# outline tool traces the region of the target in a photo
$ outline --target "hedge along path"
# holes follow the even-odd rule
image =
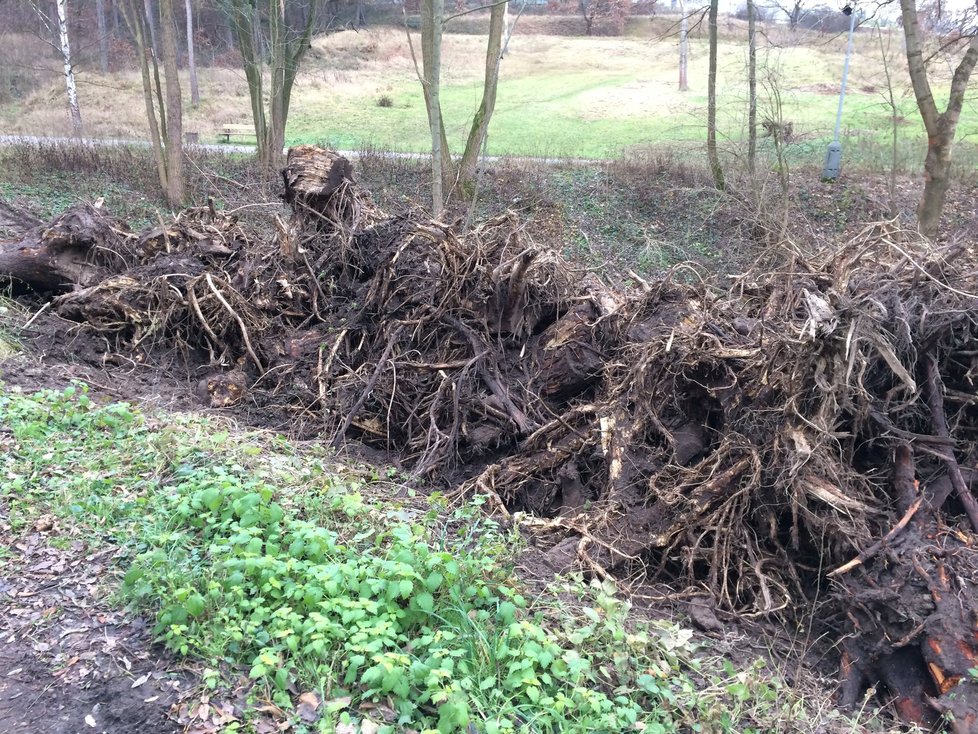
[[[330,151],[302,145],[291,150],[283,176],[292,217],[249,227],[212,208],[189,209],[155,230],[135,234],[94,207],[76,208],[0,250],[0,264],[9,253],[33,252],[36,262],[5,270],[16,279],[41,271],[34,288],[76,284],[53,301],[56,312],[105,337],[108,351],[143,361],[172,357],[213,369],[207,387],[216,406],[242,398],[316,418],[324,440],[337,444],[352,439],[395,453],[418,477],[464,477],[460,491],[488,493],[504,513],[523,513],[528,527],[553,544],[549,557],[555,567],[579,565],[598,575],[654,577],[710,590],[718,609],[793,620],[817,599],[824,626],[842,642],[843,704],[854,706],[869,683],[884,682],[905,720],[926,723],[951,713],[958,731],[976,731],[978,683],[969,671],[978,666],[978,521],[973,493],[978,480],[978,255],[967,242],[934,246],[891,222],[872,224],[850,242],[803,256],[790,251],[726,282],[683,266],[632,289],[612,288],[527,236],[515,214],[505,213],[467,232],[415,209],[389,217],[353,182],[350,162]],[[56,271],[65,242],[72,243],[71,270]],[[238,386],[231,399],[219,391],[222,379]]]

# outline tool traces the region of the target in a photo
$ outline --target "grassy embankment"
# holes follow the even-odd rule
[[[699,32],[691,41],[690,92],[676,91],[676,39],[662,36],[670,24],[661,19],[644,31],[638,25],[628,37],[563,37],[517,33],[504,60],[497,105],[487,146],[489,154],[609,158],[624,152],[699,146],[704,139],[706,43]],[[380,28],[316,38],[293,96],[288,142],[326,142],[344,149],[376,148],[399,151],[424,151],[428,145],[423,100],[403,30]],[[795,163],[820,164],[834,124],[845,37],[790,33],[774,27],[759,48],[760,116],[791,122],[795,133],[786,150]],[[857,35],[844,120],[847,164],[881,172],[889,166],[893,116],[885,100],[886,84],[879,39],[869,28]],[[145,122],[131,111],[141,109],[141,89],[136,71],[103,76],[84,70],[80,77],[81,104],[89,134],[110,137],[145,137]],[[447,34],[445,41],[443,105],[450,137],[456,150],[467,132],[466,123],[478,104],[484,54],[483,40],[479,35]],[[746,55],[740,25],[731,21],[720,48],[720,142],[730,160],[742,156],[746,109]],[[187,110],[185,127],[213,142],[222,123],[248,121],[249,109],[243,74],[236,69],[202,69],[202,106]],[[883,34],[898,107],[898,161],[902,170],[914,170],[921,164],[924,139],[895,30]],[[0,127],[5,133],[67,132],[57,80],[51,86],[0,112]],[[973,92],[962,116],[957,154],[961,170],[975,169],[978,113]],[[931,70],[938,99],[947,94],[950,71],[935,64]],[[383,96],[391,106],[378,105]]]

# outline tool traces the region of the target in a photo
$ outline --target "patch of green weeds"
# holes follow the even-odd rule
[[[312,451],[308,457],[281,440],[249,435],[238,439],[200,418],[174,416],[161,423],[123,403],[97,404],[81,388],[25,394],[0,388],[0,420],[13,438],[12,448],[0,459],[0,497],[11,509],[10,524],[24,526],[33,512],[51,511],[129,549],[129,564],[120,588],[123,597],[156,617],[155,633],[173,651],[205,660],[204,684],[220,687],[222,669],[241,670],[256,683],[251,695],[290,710],[296,691],[315,690],[326,702],[315,732],[358,721],[361,702],[383,702],[396,713],[379,731],[470,732],[727,732],[776,731],[769,721],[786,713],[783,692],[752,670],[710,674],[698,663],[691,633],[668,623],[636,622],[611,583],[566,582],[561,594],[575,596],[577,605],[527,599],[511,569],[516,538],[471,504],[450,512],[437,496],[430,506],[375,500],[359,478],[328,472],[330,456]]]

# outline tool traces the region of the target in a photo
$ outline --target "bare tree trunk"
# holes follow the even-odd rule
[[[421,0],[422,30],[422,60],[424,75],[425,98],[432,144],[431,172],[432,180],[432,214],[436,217],[440,216],[444,208],[444,183],[443,179],[445,158],[448,153],[447,148],[443,149],[445,134],[440,105],[440,73],[441,47],[444,13],[444,0]]]
[[[707,152],[709,163],[716,187],[722,191],[725,187],[724,176],[717,149],[716,102],[717,61],[718,49],[718,30],[717,26],[718,6],[718,0],[711,0],[709,11],[709,49],[707,141]]]
[[[99,46],[99,61],[100,71],[103,75],[108,73],[109,69],[108,52],[108,37],[105,6],[105,0],[96,0],[96,13],[97,27]]]
[[[269,170],[277,167],[284,147],[284,137],[286,118],[284,92],[286,73],[286,45],[285,34],[286,22],[284,2],[271,0],[269,10],[270,83],[269,114],[270,124],[267,131],[265,146],[265,158],[262,162],[265,168]]]
[[[231,24],[238,49],[241,54],[248,86],[258,147],[257,153],[260,165],[267,170],[277,170],[283,161],[283,151],[292,90],[301,60],[309,48],[319,0],[311,0],[305,7],[307,11],[304,27],[296,28],[283,0],[268,0],[268,36],[266,44],[261,31],[262,18],[257,5],[253,5],[247,0],[228,0],[227,7]],[[268,84],[265,83],[264,70],[266,51],[270,70]]]
[[[960,116],[969,80],[978,60],[978,34],[972,37],[964,54],[953,74],[948,105],[944,112],[939,112],[930,87],[922,51],[915,0],[900,0],[905,38],[909,72],[917,103],[928,138],[928,149],[924,166],[924,192],[918,208],[918,226],[921,233],[931,239],[936,238],[950,180],[951,155],[954,135]]]
[[[125,0],[120,5],[129,28],[135,42],[143,86],[144,103],[150,132],[151,145],[161,187],[164,192],[169,191],[168,180],[167,159],[164,147],[165,139],[165,132],[161,130],[160,120],[156,112],[156,100],[159,96],[154,89],[154,79],[158,83],[159,77],[156,71],[156,59],[152,52],[147,35],[147,22],[142,10],[134,0],[127,0],[133,4],[127,5]]]
[[[684,1],[680,0],[679,4],[681,16],[680,23],[679,52],[679,83],[678,87],[679,91],[688,91],[688,49],[689,45],[688,38],[688,17],[686,13]]]
[[[756,8],[754,0],[747,0],[748,26],[748,92],[749,98],[748,121],[748,151],[747,158],[748,172],[753,176],[756,165],[757,119],[757,89],[756,66]]]
[[[152,0],[144,0],[144,10],[149,30],[152,52],[158,59],[160,54],[158,38],[157,23],[157,19]]]
[[[77,94],[77,90],[71,58],[71,53],[68,32],[66,12],[67,0],[57,0],[57,6],[59,39],[67,93],[68,105],[74,136],[82,137],[83,132],[82,121]]]
[[[486,136],[496,99],[501,58],[502,41],[505,25],[508,3],[495,4],[491,9],[489,35],[487,44],[484,88],[481,104],[475,115],[459,166],[459,180],[465,194],[469,196],[472,192],[467,190],[474,184],[475,173],[479,154]]]
[[[188,59],[188,64],[191,95],[191,103],[194,108],[198,107],[200,103],[200,98],[196,63],[195,58],[195,48],[192,0],[185,0],[186,24]]]
[[[183,204],[184,192],[182,123],[182,98],[178,73],[177,50],[177,32],[173,8],[173,0],[160,0],[162,19],[162,50],[166,89],[166,125],[167,131],[166,146],[168,178],[166,195],[171,208]]]

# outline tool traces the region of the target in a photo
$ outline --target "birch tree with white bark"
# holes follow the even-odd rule
[[[67,19],[67,0],[56,0],[52,8],[55,17],[49,16],[36,1],[31,0],[30,4],[43,26],[49,30],[57,40],[56,48],[62,63],[66,89],[67,107],[72,126],[73,134],[78,137],[83,136],[83,128],[73,64]]]

